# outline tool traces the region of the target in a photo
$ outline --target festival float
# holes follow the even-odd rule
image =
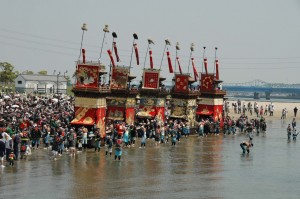
[[[103,75],[107,74],[105,65],[99,61],[93,62],[94,61],[87,62],[85,58],[85,49],[82,48],[82,45],[84,33],[87,29],[86,24],[83,24],[82,28],[82,38],[81,43],[80,54],[77,62],[76,63],[76,69],[75,73],[76,81],[75,85],[72,90],[75,96],[75,108],[74,106],[75,114],[74,118],[71,122],[72,125],[88,126],[92,126],[96,125],[100,130],[103,135],[105,134],[105,126],[106,104],[106,99],[107,95],[110,91],[106,86],[102,86],[100,81],[104,79]],[[108,31],[108,25],[103,30],[106,34]],[[80,59],[82,54],[82,61]],[[101,49],[100,58],[102,51]]]
[[[135,77],[130,74],[132,59],[133,49],[136,55],[136,64],[139,65],[139,59],[137,45],[136,40],[138,40],[138,36],[135,32],[133,35],[133,43],[130,63],[129,67],[115,65],[114,59],[111,51],[109,49],[108,52],[111,61],[109,78],[110,92],[106,99],[107,100],[107,104],[106,121],[110,120],[115,122],[117,121],[121,122],[125,122],[126,124],[133,125],[135,120],[135,116],[136,96],[138,92],[137,88],[131,86],[131,82]],[[117,49],[115,38],[117,38],[116,33],[113,33],[113,51],[116,57],[116,61],[118,62],[120,61]]]
[[[82,47],[84,32],[87,31],[86,24],[82,25],[82,36],[79,59],[76,63],[76,83],[72,90],[75,96],[75,115],[70,124],[80,126],[95,126],[100,129],[101,134],[105,136],[105,126],[106,122],[124,122],[129,125],[133,125],[137,121],[141,122],[146,119],[155,120],[159,123],[163,124],[166,120],[166,101],[170,102],[170,114],[168,115],[170,119],[181,119],[186,122],[192,127],[195,125],[196,115],[200,118],[212,116],[215,121],[219,120],[222,121],[223,101],[225,93],[220,87],[218,60],[215,58],[215,63],[216,73],[208,73],[207,68],[207,59],[204,58],[205,73],[201,73],[200,85],[196,88],[191,85],[199,80],[199,76],[192,55],[194,48],[194,44],[191,45],[191,50],[188,68],[189,73],[190,61],[193,68],[194,78],[188,73],[183,73],[180,64],[178,54],[179,44],[176,45],[175,74],[172,66],[170,53],[168,48],[172,45],[169,40],[165,39],[165,45],[159,70],[154,68],[153,58],[151,46],[155,43],[150,39],[148,39],[148,45],[145,58],[142,79],[138,88],[130,83],[135,77],[130,74],[133,54],[135,54],[136,61],[136,65],[139,65],[139,57],[137,45],[138,36],[134,32],[130,63],[129,66],[122,66],[118,65],[120,61],[116,42],[117,34],[113,32],[112,48],[106,51],[110,59],[109,72],[110,73],[106,72],[106,66],[101,61],[104,40],[107,33],[109,33],[108,24],[103,29],[104,35],[101,48],[100,56],[97,61],[86,61],[86,51]],[[163,84],[164,79],[161,75],[161,69],[165,52],[170,73],[174,73],[174,86],[170,93]],[[146,60],[149,53],[149,67],[146,67]],[[108,84],[106,84],[106,77],[107,73],[109,78]],[[179,72],[176,72],[176,66],[178,63]],[[114,58],[116,56],[116,63]]]
[[[192,57],[192,53],[194,50],[194,43],[191,44],[191,48],[190,60],[192,61],[192,65],[194,74],[194,78],[188,73],[183,73],[178,55],[178,50],[180,50],[179,43],[177,43],[176,48],[175,74],[173,79],[174,83],[174,87],[171,91],[171,113],[169,116],[170,119],[180,119],[185,122],[188,122],[190,127],[195,125],[195,110],[197,99],[200,95],[199,88],[192,88],[193,83],[197,82],[198,74],[194,61],[194,58]],[[176,64],[178,64],[179,73],[176,73]],[[189,72],[189,65],[188,67],[188,72]]]
[[[138,120],[150,119],[151,120],[156,119],[157,122],[163,124],[165,121],[165,100],[168,93],[162,82],[166,79],[161,76],[161,65],[159,70],[154,68],[151,45],[155,43],[150,39],[148,39],[148,45],[144,64],[143,73],[141,84],[139,87],[138,106],[138,111],[136,115]],[[145,68],[146,60],[148,52],[149,54],[150,64],[150,68]],[[167,40],[165,40],[166,44],[163,53],[162,62],[166,48],[171,43]]]
[[[221,85],[222,81],[219,78],[219,64],[216,56],[217,46],[215,49],[215,61],[214,72],[212,73],[208,73],[208,67],[207,58],[204,57],[203,61],[204,63],[205,72],[201,73],[200,85],[201,95],[198,104],[197,112],[196,112],[199,117],[203,118],[208,117],[212,117],[214,121],[220,121],[221,127],[223,123],[223,105],[224,97],[226,94],[226,92],[222,90],[222,86]],[[205,53],[205,49],[204,47],[204,51]]]
[[[130,75],[131,61],[129,67],[121,66],[116,65],[113,56],[115,54],[117,64],[120,60],[116,43],[117,34],[114,31],[112,34],[113,38],[112,49],[107,50],[110,59],[109,76],[109,83],[106,85],[106,68],[104,64],[100,62],[102,54],[104,40],[107,33],[109,33],[108,25],[105,25],[103,38],[99,60],[94,62],[93,61],[87,62],[85,56],[85,49],[82,48],[82,41],[81,42],[80,54],[77,62],[76,63],[76,70],[75,74],[76,78],[76,83],[72,90],[75,96],[75,117],[71,123],[72,125],[87,126],[95,126],[100,129],[101,134],[105,136],[105,125],[107,121],[120,121],[125,122],[128,124],[133,124],[135,117],[135,107],[136,103],[135,98],[138,92],[138,90],[130,86],[131,81],[136,77]],[[132,35],[134,37],[132,50],[136,53],[137,66],[139,63],[138,51],[136,41],[138,38],[136,32]],[[86,24],[82,25],[82,40],[85,31],[87,31]],[[80,59],[82,54],[82,62]]]

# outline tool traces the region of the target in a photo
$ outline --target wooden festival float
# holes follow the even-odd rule
[[[201,73],[200,87],[201,97],[199,88],[192,88],[192,84],[198,81],[198,73],[194,64],[194,59],[191,54],[194,50],[194,46],[192,43],[190,59],[193,68],[194,78],[191,77],[189,73],[183,73],[177,56],[178,44],[176,46],[176,56],[174,82],[174,86],[170,93],[162,83],[165,79],[161,75],[161,68],[165,52],[166,52],[169,69],[169,73],[173,73],[169,49],[167,47],[171,45],[169,40],[165,40],[165,46],[159,70],[154,68],[151,46],[154,42],[148,38],[148,45],[143,69],[142,80],[138,88],[130,83],[135,77],[130,74],[133,52],[135,53],[136,61],[136,65],[139,65],[139,58],[137,44],[136,42],[138,38],[136,33],[133,34],[133,42],[130,63],[128,67],[117,65],[114,60],[113,55],[115,55],[117,63],[120,61],[115,40],[117,36],[115,32],[112,33],[113,39],[112,48],[107,51],[110,58],[109,77],[108,85],[106,82],[106,68],[104,64],[100,63],[105,35],[109,32],[107,24],[103,30],[104,32],[100,55],[98,61],[86,61],[85,56],[85,49],[82,48],[82,44],[84,32],[87,31],[85,23],[82,27],[82,36],[80,54],[76,66],[76,83],[72,90],[75,96],[75,117],[71,123],[72,125],[83,126],[95,126],[100,129],[101,134],[105,136],[105,124],[109,121],[120,121],[132,125],[135,121],[147,119],[153,120],[154,118],[159,123],[163,124],[166,120],[165,116],[167,107],[165,102],[170,100],[171,110],[170,118],[180,118],[187,122],[193,127],[196,120],[196,113],[200,118],[211,116],[216,120],[222,120],[223,100],[225,93],[219,86],[221,82],[219,79],[218,60],[215,60],[216,66],[216,73],[207,73],[207,62],[204,60],[205,73]],[[150,68],[145,68],[148,52],[150,60]],[[176,73],[176,63],[178,63],[179,73]],[[82,54],[82,62],[80,59]],[[171,98],[167,97],[171,95]]]
[[[110,76],[109,86],[110,84],[110,94],[106,97],[107,105],[106,120],[124,122],[130,125],[134,124],[135,118],[136,96],[138,92],[137,88],[130,86],[132,80],[136,77],[131,75],[130,74],[131,65],[132,61],[132,55],[131,53],[131,58],[129,67],[115,65],[114,59],[110,50],[108,53],[111,61],[109,78]],[[139,60],[136,41],[139,38],[135,32],[133,35],[133,41],[132,52],[133,54],[133,49],[136,55],[137,65],[139,65]],[[116,33],[113,33],[113,51],[116,57],[116,61],[119,62],[120,60],[118,55],[117,48],[115,40],[117,37]]]
[[[169,94],[164,86],[162,82],[166,79],[161,76],[161,69],[154,69],[153,59],[152,55],[152,51],[150,45],[155,43],[150,39],[148,39],[148,44],[144,66],[142,79],[141,84],[139,88],[139,96],[137,97],[138,101],[138,110],[136,116],[138,120],[150,119],[151,120],[155,119],[159,124],[163,124],[165,121],[165,108],[166,96]],[[149,51],[150,67],[145,69],[146,60]],[[166,42],[165,50],[167,45],[171,45],[167,39]]]
[[[192,53],[194,50],[194,44],[191,45],[191,50],[190,59],[192,62],[193,70],[194,74],[194,78],[191,77],[189,73],[183,73],[179,60],[178,54],[178,50],[180,50],[179,44],[177,41],[176,48],[175,74],[173,79],[174,83],[174,86],[171,91],[171,113],[169,116],[170,119],[180,119],[184,122],[188,122],[190,127],[195,125],[195,109],[197,106],[197,99],[200,94],[199,87],[194,89],[192,87],[193,83],[197,82],[198,73],[195,66],[194,62],[194,58],[192,57]],[[179,73],[176,73],[176,62],[178,65]]]
[[[82,52],[83,61],[78,60],[76,67],[76,83],[72,90],[75,96],[75,119],[70,123],[73,125],[89,126],[94,125],[98,128],[103,136],[105,133],[105,123],[109,121],[117,122],[115,121],[125,122],[128,124],[133,124],[135,119],[136,97],[138,93],[138,88],[130,87],[130,83],[135,77],[130,75],[131,61],[129,67],[116,65],[113,56],[115,54],[117,63],[120,60],[117,49],[116,41],[117,35],[114,31],[112,34],[113,38],[112,49],[107,51],[110,58],[109,79],[108,85],[106,82],[106,68],[104,64],[100,63],[105,35],[105,34],[109,32],[107,24],[103,30],[104,34],[99,60],[95,62],[86,62],[85,57],[85,50],[81,48],[79,59]],[[133,34],[134,39],[132,48],[135,52],[138,66],[139,61],[137,45],[135,42],[138,38],[136,33]],[[85,24],[82,28],[83,32],[87,30]]]
[[[219,68],[218,61],[216,57],[217,46],[215,49],[215,61],[214,72],[212,73],[208,73],[207,60],[207,58],[204,58],[204,64],[205,72],[201,73],[200,85],[201,95],[199,102],[198,101],[197,115],[202,118],[208,117],[212,117],[214,121],[220,121],[221,127],[223,124],[223,106],[224,96],[226,95],[226,91],[223,91],[222,88],[221,84],[222,82],[219,78]],[[205,49],[204,47],[204,51],[205,53]]]
[[[71,122],[72,125],[89,126],[95,125],[100,129],[102,134],[105,134],[105,127],[106,105],[106,98],[110,91],[108,87],[102,87],[99,83],[104,74],[106,74],[104,65],[100,63],[96,62],[85,62],[84,58],[83,61],[77,61],[76,78],[76,83],[72,90],[75,96],[75,118]]]

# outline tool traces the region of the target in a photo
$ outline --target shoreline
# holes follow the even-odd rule
[[[224,96],[227,98],[227,101],[237,101],[237,99],[239,99],[245,101],[249,101],[266,102],[271,102],[269,103],[273,102],[286,103],[300,103],[300,99],[284,98],[278,98],[264,99],[266,98],[255,99],[251,96],[252,97],[240,96],[242,97],[230,96],[226,96],[228,97]]]
[[[264,117],[269,120],[276,119],[281,119],[282,111],[285,107],[287,111],[287,115],[285,120],[292,120],[294,117],[294,109],[295,107],[300,108],[300,102],[287,102],[269,101],[265,101],[253,100],[248,100],[240,99],[242,108],[244,103],[245,104],[247,108],[247,105],[249,102],[253,105],[251,106],[254,107],[254,104],[256,101],[259,108],[263,107],[264,111],[266,106],[270,105],[271,103],[274,105],[274,109],[273,116],[269,116],[269,111],[267,115],[261,115]],[[228,115],[231,117],[238,118],[241,114],[234,113],[234,109],[232,105],[232,103],[237,103],[238,98],[234,100],[228,100],[225,102],[229,103],[229,111]],[[253,112],[251,117],[250,112],[246,111],[245,115],[251,118],[253,118],[257,117],[255,113],[253,108],[252,108]],[[298,110],[297,113],[296,119],[300,117],[300,110]]]

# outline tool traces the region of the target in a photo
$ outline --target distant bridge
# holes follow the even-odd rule
[[[234,86],[241,87],[255,87],[272,88],[299,88],[300,90],[300,84],[293,84],[275,83],[270,83],[257,79],[252,81],[241,83],[226,83],[228,82],[223,83],[223,86],[226,87],[230,87]]]
[[[260,93],[264,93],[266,92],[276,94],[295,94],[300,95],[300,84],[294,84],[274,83],[270,83],[257,79],[255,80],[242,83],[231,83],[223,82],[223,90],[225,90],[229,92],[235,92],[252,93],[256,92]],[[172,81],[164,81],[163,83],[169,88],[173,87],[172,86]],[[131,83],[139,86],[139,81],[135,81]],[[198,84],[198,82],[193,84],[195,85],[194,86]]]
[[[223,86],[223,90],[225,90],[231,92],[240,92],[255,93],[253,92],[263,93],[267,92],[270,93],[274,93],[296,94],[300,94],[300,87],[288,88],[287,86],[286,88],[280,87],[266,87],[248,86]]]

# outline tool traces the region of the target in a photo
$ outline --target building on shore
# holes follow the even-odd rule
[[[68,80],[62,75],[35,75],[37,74],[31,75],[23,74],[19,74],[15,80],[15,91],[23,93],[23,92],[28,93],[40,93],[44,94],[55,93],[61,93],[66,94],[67,92],[67,86]]]

